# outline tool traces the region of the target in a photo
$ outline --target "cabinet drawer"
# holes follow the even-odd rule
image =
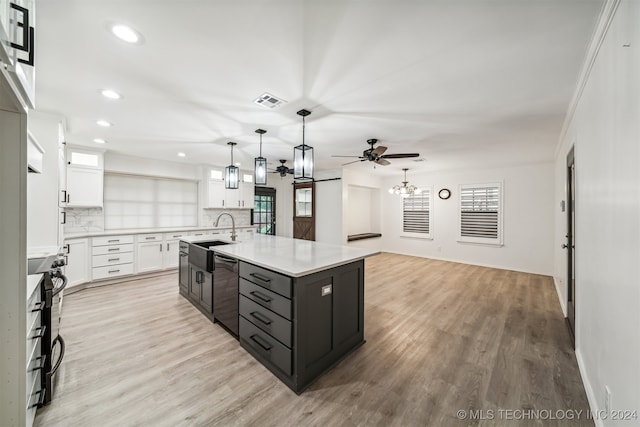
[[[163,238],[163,234],[161,233],[154,233],[150,234],[141,234],[136,236],[136,240],[138,243],[151,242],[162,242]]]
[[[168,241],[178,240],[184,237],[191,235],[189,232],[170,232],[168,233],[164,233],[164,238],[167,242]]]
[[[112,266],[108,266],[98,267],[92,269],[92,280],[97,280],[107,278],[133,274],[133,262],[128,264],[124,264]]]
[[[98,255],[102,255],[115,254],[122,253],[133,252],[133,244],[116,244],[118,245],[101,246],[92,248],[92,253],[94,256]]]
[[[260,285],[288,298],[291,298],[291,278],[275,272],[254,265],[241,262],[239,268],[239,276]]]
[[[31,356],[35,354],[35,357],[39,356],[39,352],[41,347],[41,343],[45,332],[45,327],[40,325],[40,314],[38,314],[38,318],[33,327],[27,334],[26,353],[27,360],[30,360]],[[37,349],[38,354],[34,353]]]
[[[287,375],[292,375],[292,355],[291,350],[263,331],[242,317],[239,318],[239,337],[241,344],[251,349],[263,359],[269,362]]]
[[[239,278],[239,287],[240,293],[249,299],[263,306],[287,319],[291,320],[291,301],[275,293],[242,278]]]
[[[97,246],[113,245],[122,244],[133,244],[133,235],[123,235],[121,236],[112,236],[94,237],[92,240],[92,246],[96,247]]]
[[[101,255],[94,255],[92,259],[92,267],[99,267],[130,263],[132,263],[134,258],[132,252],[119,253],[120,252],[115,252],[111,254]]]
[[[280,316],[268,309],[258,304],[242,295],[240,295],[239,304],[239,314],[259,328],[266,332],[291,349],[292,333],[291,322]]]
[[[42,384],[41,377],[43,369],[44,371],[45,356],[41,355],[41,342],[38,342],[30,358],[27,363],[26,375],[28,396],[29,394],[36,393],[42,388]]]
[[[26,312],[27,321],[26,326],[28,331],[32,330],[36,327],[40,326],[41,318],[41,314],[44,309],[44,302],[41,301],[41,289],[39,285],[34,291],[27,303],[27,314]]]

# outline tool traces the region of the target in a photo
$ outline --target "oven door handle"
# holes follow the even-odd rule
[[[50,374],[52,375],[56,372],[60,365],[64,356],[66,347],[65,342],[61,335],[57,335],[57,337],[53,340],[52,347],[55,346],[56,342],[58,342],[60,346],[60,350],[58,358],[52,368]]]
[[[52,296],[56,296],[59,293],[66,288],[67,284],[68,281],[66,276],[60,272],[57,272],[55,277],[62,279],[62,284],[59,286],[55,287],[52,293]]]

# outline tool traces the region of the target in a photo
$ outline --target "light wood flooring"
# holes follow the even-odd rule
[[[548,426],[593,425],[584,415],[578,420],[515,420],[500,416],[500,410],[588,410],[588,404],[557,296],[550,277],[385,253],[366,260],[365,291],[365,338],[367,342],[298,396],[249,355],[225,330],[209,321],[178,294],[177,274],[84,290],[65,296],[61,329],[68,345],[53,403],[37,412],[36,426],[343,426],[359,425],[404,426]],[[493,410],[493,420],[458,420],[457,410]]]

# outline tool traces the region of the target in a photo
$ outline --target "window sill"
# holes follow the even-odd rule
[[[503,247],[504,245],[503,243],[489,242],[478,242],[472,241],[456,240],[456,242],[461,244],[468,245],[482,246],[499,247]]]

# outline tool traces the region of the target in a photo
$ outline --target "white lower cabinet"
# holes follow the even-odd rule
[[[90,272],[89,238],[80,238],[78,239],[69,239],[65,241],[66,265],[64,269],[67,280],[68,278],[67,286],[70,287],[91,281]]]
[[[119,236],[109,236],[97,237],[92,239],[92,269],[91,280],[98,280],[134,274],[133,245],[134,240],[132,235],[121,235]]]
[[[163,236],[161,233],[150,234],[138,235],[136,238],[136,252],[137,256],[136,269],[137,273],[142,273],[151,271],[160,270],[163,268],[163,251],[164,247]]]

